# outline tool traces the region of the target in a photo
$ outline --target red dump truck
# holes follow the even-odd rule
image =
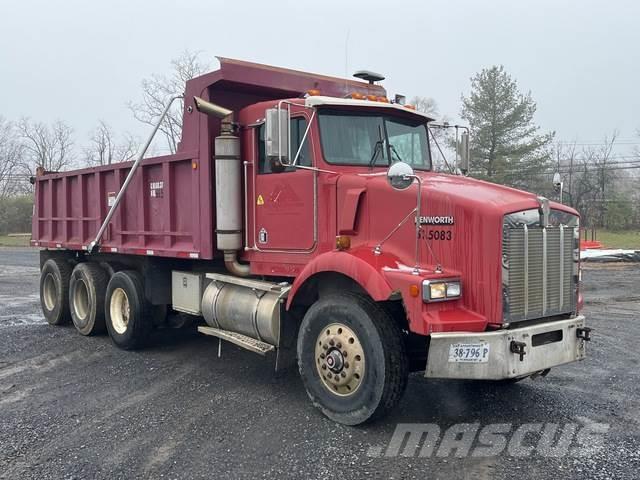
[[[45,318],[54,326],[71,320],[83,336],[107,330],[115,346],[127,349],[142,347],[171,311],[201,319],[199,331],[273,359],[277,369],[296,363],[310,399],[323,413],[337,422],[354,425],[382,416],[398,403],[411,371],[424,371],[426,377],[511,382],[548,373],[550,368],[583,359],[590,332],[580,311],[579,274],[579,216],[575,210],[536,195],[454,174],[432,171],[429,117],[402,103],[402,95],[389,100],[379,75],[366,71],[349,80],[221,58],[219,69],[185,83],[182,139],[175,154],[136,161],[66,172],[37,172],[32,244],[41,248],[40,299]],[[461,148],[460,165],[468,161],[468,154]]]

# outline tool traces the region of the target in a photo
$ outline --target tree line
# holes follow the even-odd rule
[[[470,128],[470,176],[536,193],[571,206],[580,211],[583,226],[616,230],[640,228],[640,149],[637,147],[627,154],[617,153],[622,145],[617,132],[605,134],[601,141],[588,144],[558,141],[554,132],[545,132],[533,121],[537,106],[530,92],[521,92],[515,79],[506,72],[503,66],[493,66],[482,70],[472,77],[469,94],[461,97],[460,116]],[[414,101],[417,108],[428,113],[437,114],[437,103],[423,97],[416,97]],[[436,149],[432,148],[437,168],[446,169]],[[554,185],[554,176],[562,182],[562,189]],[[640,129],[635,143],[640,146]]]
[[[570,205],[582,213],[582,226],[615,229],[640,228],[640,149],[636,148],[627,155],[616,153],[620,145],[617,131],[604,136],[601,142],[586,144],[558,141],[554,132],[545,132],[535,122],[536,104],[530,92],[521,92],[515,79],[501,66],[493,66],[482,70],[471,78],[469,94],[461,96],[460,116],[470,128],[470,176],[534,192]],[[60,171],[88,166],[104,165],[133,159],[140,147],[139,139],[127,132],[118,134],[104,121],[100,120],[82,144],[78,143],[73,129],[64,121],[58,120],[49,124],[25,118],[13,121],[0,116],[0,233],[29,231],[33,198],[29,179],[39,166],[48,171]],[[135,119],[145,124],[154,125],[162,112],[166,98],[182,91],[187,80],[210,70],[210,66],[200,60],[199,54],[186,51],[172,61],[169,75],[155,74],[142,81],[142,99],[127,104]],[[175,153],[181,137],[183,104],[176,104],[160,127],[162,145],[155,143],[155,149]],[[452,171],[452,135],[448,129],[431,128],[431,148],[435,169]],[[439,124],[447,124],[449,117],[440,115],[435,99],[415,96],[412,101],[416,108],[439,120]],[[551,180],[558,173],[563,183],[562,196]]]

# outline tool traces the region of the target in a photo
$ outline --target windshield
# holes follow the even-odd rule
[[[420,119],[418,121],[389,115],[373,114],[327,110],[320,110],[319,115],[320,136],[324,155],[327,162],[333,164],[369,166],[387,166],[398,161],[406,162],[415,169],[427,170],[431,169],[431,163],[426,123]]]

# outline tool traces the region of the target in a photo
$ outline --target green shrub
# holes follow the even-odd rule
[[[0,234],[17,233],[26,233],[31,231],[31,221],[33,210],[33,195],[22,196],[10,197],[0,201]]]

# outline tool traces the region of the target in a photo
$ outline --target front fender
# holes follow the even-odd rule
[[[352,279],[364,289],[374,301],[387,301],[394,291],[381,273],[382,268],[397,264],[387,255],[374,255],[371,249],[360,249],[352,251],[333,251],[324,253],[314,258],[295,279],[288,297],[286,309],[289,309],[300,287],[312,276],[321,272],[334,272],[342,274]]]

